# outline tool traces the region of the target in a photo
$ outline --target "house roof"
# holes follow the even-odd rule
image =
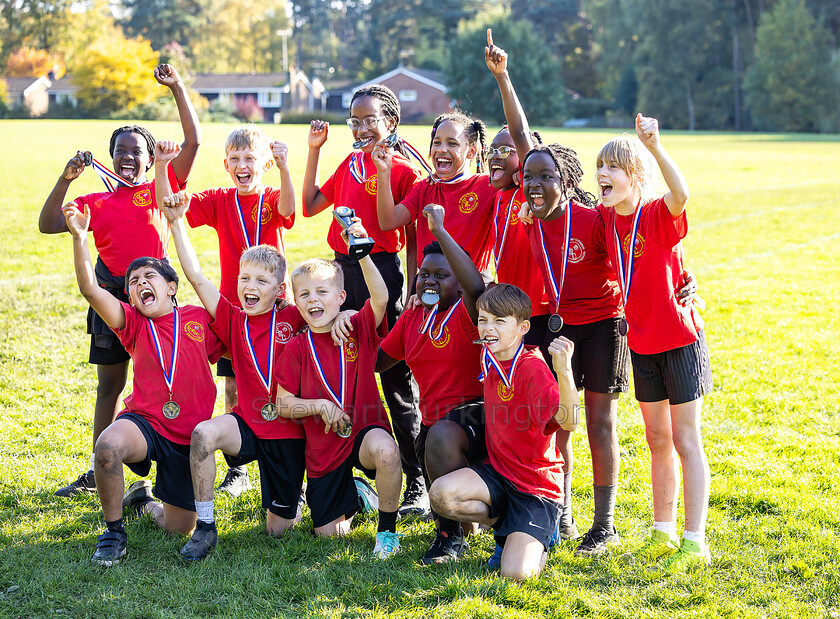
[[[260,89],[284,88],[288,81],[288,73],[283,72],[279,73],[266,73],[262,74],[252,73],[204,74],[197,74],[192,85],[193,89],[200,92],[205,91],[228,90],[238,91]]]
[[[448,88],[443,82],[444,77],[442,73],[435,71],[423,69],[409,68],[400,66],[384,74],[380,75],[357,86],[354,90],[360,88],[370,85],[383,82],[397,75],[401,74],[411,79],[421,82],[444,93],[448,92]]]
[[[52,84],[49,88],[49,92],[64,92],[75,93],[79,87],[73,80],[71,74],[67,73],[60,78],[52,80]]]
[[[23,94],[25,90],[35,83],[40,78],[32,76],[33,77],[2,77],[6,84],[7,90],[10,96],[17,96]]]

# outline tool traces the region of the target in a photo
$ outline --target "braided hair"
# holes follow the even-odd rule
[[[135,133],[141,135],[145,140],[150,158],[150,163],[146,170],[148,170],[154,161],[155,146],[156,142],[151,133],[146,128],[136,125],[131,126],[124,126],[117,129],[113,132],[110,140],[109,151],[111,157],[113,158],[115,149],[116,138],[123,133]]]
[[[461,126],[465,129],[468,143],[468,146],[477,146],[476,163],[476,169],[477,173],[483,172],[485,166],[486,160],[484,151],[487,143],[487,130],[485,125],[481,120],[472,118],[468,116],[459,109],[439,115],[435,120],[432,127],[430,145],[429,149],[431,154],[432,145],[438,128],[442,123],[447,121],[452,122]]]
[[[380,101],[382,113],[394,122],[394,132],[399,125],[401,118],[401,107],[398,98],[390,88],[381,84],[373,84],[356,90],[353,94],[350,105],[352,106],[357,99],[365,97],[371,97]],[[408,159],[409,155],[401,139],[393,147],[404,156]]]
[[[546,145],[538,144],[528,152],[522,164],[523,168],[528,158],[534,153],[547,153],[553,161],[557,172],[564,187],[571,187],[570,197],[582,204],[590,207],[595,206],[596,202],[594,195],[582,189],[580,183],[584,175],[581,163],[574,150],[556,143]]]

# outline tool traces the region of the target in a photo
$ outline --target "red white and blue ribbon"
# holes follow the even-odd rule
[[[566,207],[565,218],[565,235],[563,255],[564,255],[561,271],[559,284],[549,257],[542,228],[542,222],[538,219],[534,220],[537,226],[543,258],[549,275],[549,278],[556,305],[559,305],[562,292],[564,285],[568,262],[571,237],[572,201],[570,200]]]
[[[134,183],[119,176],[97,160],[93,158],[91,166],[106,186],[109,192],[115,192],[120,185],[127,187],[135,187],[145,183],[145,179],[139,183]]]
[[[635,248],[640,218],[644,206],[640,202],[637,207],[631,230],[630,237],[631,240],[629,248],[627,261],[625,262],[622,245],[617,231],[616,224],[617,212],[613,221],[613,226],[614,238],[618,260],[619,278],[620,288],[625,308],[629,297],[630,288],[635,270]]]
[[[268,365],[267,373],[263,373],[257,358],[250,332],[248,316],[246,316],[244,324],[245,328],[246,341],[250,358],[256,370],[260,381],[267,393],[270,400],[271,397],[271,384],[273,376],[275,343],[276,345],[275,331],[277,312],[275,308],[272,312],[270,327],[268,334],[269,338]]]
[[[520,358],[524,350],[524,342],[520,342],[519,346],[513,357],[509,372],[506,372],[499,361],[486,345],[483,346],[483,351],[481,357],[481,363],[482,371],[479,379],[482,383],[488,375],[491,368],[496,370],[505,386],[510,389],[513,382],[515,369]]]
[[[246,226],[244,214],[240,203],[238,191],[234,194],[237,211],[239,225],[245,242],[246,249],[259,245],[261,241],[261,228],[262,212],[264,201],[265,193],[261,190],[259,198],[256,221],[256,228],[255,243],[251,245]]]
[[[402,145],[407,153],[430,175],[434,175],[434,171],[432,167],[425,159],[421,153],[407,141],[401,138]]]
[[[441,179],[435,174],[431,174],[430,178],[433,183],[446,184],[454,184],[459,183],[466,179],[464,178],[466,173],[465,172],[461,172],[449,179]]]
[[[307,338],[309,350],[317,371],[320,381],[334,403],[344,412],[345,392],[345,381],[346,369],[345,364],[344,343],[341,344],[340,357],[340,387],[339,391],[333,390],[327,379],[322,365],[316,351],[311,329],[307,333]]]
[[[179,315],[177,307],[174,307],[173,330],[173,343],[169,366],[169,372],[167,372],[162,345],[154,323],[150,318],[146,318],[150,327],[155,348],[163,373],[164,379],[170,394],[170,400],[172,392],[180,342]]]
[[[498,227],[498,221],[499,211],[501,207],[501,194],[497,197],[495,206],[493,223],[494,227],[494,236],[495,240],[494,244],[493,253],[497,271],[498,272],[500,260],[510,225],[511,214],[515,199],[519,189],[514,190],[508,205],[504,222],[504,228],[500,237]]]
[[[358,152],[353,152],[350,157],[349,167],[351,175],[355,179],[357,183],[362,184],[366,183],[366,174],[364,162],[364,153],[360,151]]]
[[[433,326],[438,310],[438,303],[430,310],[428,317],[424,321],[419,330],[420,335],[421,334],[428,332],[430,339],[437,342],[444,334],[446,325],[449,321],[459,305],[460,305],[463,299],[459,299],[449,310],[438,327],[437,334],[435,335]]]

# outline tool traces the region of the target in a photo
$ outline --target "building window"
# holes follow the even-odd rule
[[[280,91],[270,91],[268,92],[260,92],[258,96],[258,102],[261,107],[280,107]]]
[[[346,92],[342,94],[342,107],[345,109],[349,109],[350,107],[353,93],[351,92]]]
[[[417,101],[417,90],[400,90],[398,94],[398,99],[399,97],[400,102],[412,102]]]

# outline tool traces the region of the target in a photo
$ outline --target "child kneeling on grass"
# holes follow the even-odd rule
[[[278,363],[275,374],[278,385],[277,404],[281,416],[302,420],[306,436],[307,499],[316,535],[343,535],[348,532],[352,518],[360,507],[352,472],[355,466],[377,482],[379,518],[374,551],[375,558],[386,559],[399,551],[399,537],[395,531],[402,481],[400,455],[377,387],[374,370],[379,343],[387,330],[386,310],[389,290],[369,255],[359,261],[370,296],[360,311],[351,318],[351,336],[341,347],[335,345],[330,334],[346,296],[342,269],[333,261],[314,259],[303,262],[291,274],[296,306],[309,326],[309,331],[292,339]],[[355,222],[344,235],[367,236],[356,217]]]
[[[523,339],[530,326],[531,304],[526,292],[510,284],[500,284],[487,290],[478,300],[478,329],[484,344],[482,357],[488,463],[458,470],[436,480],[429,491],[432,507],[439,515],[459,521],[474,521],[494,528],[497,542],[502,548],[500,572],[504,576],[519,580],[539,575],[545,564],[551,538],[563,509],[563,460],[556,444],[555,433],[560,427],[569,432],[576,429],[579,399],[571,368],[572,342],[562,337],[556,338],[549,347],[557,379],[553,377],[538,349],[524,347]]]
[[[96,484],[107,529],[99,538],[91,561],[103,566],[116,565],[126,553],[127,536],[122,519],[123,507],[150,514],[159,528],[175,533],[190,533],[196,524],[189,459],[190,436],[197,423],[211,418],[217,390],[207,361],[216,362],[225,348],[207,325],[211,319],[203,308],[193,306],[177,307],[175,299],[178,283],[177,274],[168,262],[150,257],[137,258],[128,266],[125,279],[130,303],[123,303],[97,284],[87,242],[87,232],[90,219],[89,211],[71,203],[64,207],[65,221],[73,239],[75,269],[80,290],[92,307],[115,333],[132,358],[134,373],[132,394],[125,398],[125,407],[118,417],[98,438],[94,451]],[[123,464],[142,477],[149,473],[152,459],[157,462],[157,476],[154,493],[163,503],[153,501],[150,482],[143,480],[134,483],[124,496]]]

